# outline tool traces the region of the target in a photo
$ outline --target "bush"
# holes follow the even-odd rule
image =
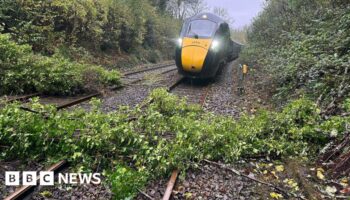
[[[0,0],[0,33],[9,33],[15,41],[21,44],[28,44],[32,46],[34,51],[42,53],[44,55],[50,55],[54,54],[57,48],[63,46],[78,48],[82,47],[88,50],[92,54],[101,51],[121,52],[132,53],[144,47],[150,47],[159,51],[167,57],[168,49],[174,47],[173,43],[168,39],[175,37],[178,32],[180,26],[178,21],[162,13],[158,12],[157,7],[152,5],[149,1],[139,0],[101,0],[97,1],[93,0],[86,0],[82,1],[78,0],[25,1],[13,0]]]
[[[1,73],[0,79],[0,83],[1,89],[0,93],[3,94],[12,92],[12,90],[20,92],[24,92],[26,90],[33,90],[34,84],[32,80],[36,77],[33,76],[33,68],[29,67],[35,59],[31,55],[31,50],[30,46],[26,45],[18,45],[10,40],[10,37],[7,35],[0,35],[0,75]]]
[[[10,40],[10,36],[2,34],[0,36],[0,68],[2,76],[0,78],[0,83],[1,89],[0,94],[17,94],[21,93],[38,92],[49,94],[62,95],[68,95],[87,91],[91,88],[86,88],[86,82],[90,80],[83,80],[83,75],[88,72],[97,77],[94,84],[100,84],[105,86],[110,85],[119,85],[119,74],[116,70],[108,71],[99,66],[89,65],[70,61],[59,56],[47,57],[40,55],[33,54],[29,45],[19,45]]]
[[[350,91],[350,79],[348,65],[348,61],[350,56],[349,45],[350,39],[348,30],[350,22],[350,11],[349,6],[339,1],[304,1],[300,0],[290,1],[285,0],[281,1],[273,0],[268,2],[266,8],[256,19],[253,24],[249,33],[249,45],[243,51],[242,56],[245,61],[253,61],[253,65],[261,66],[271,74],[273,79],[273,84],[277,86],[277,92],[275,97],[282,102],[290,98],[300,97],[298,95],[304,94],[313,99],[320,98],[321,102],[328,105],[331,101],[340,102]]]

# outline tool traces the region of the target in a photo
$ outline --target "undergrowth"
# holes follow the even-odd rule
[[[122,107],[116,111],[108,113],[101,112],[99,108],[99,100],[92,101],[92,108],[88,111],[81,109],[75,109],[71,111],[56,111],[54,107],[45,106],[38,103],[38,99],[34,99],[30,104],[31,109],[38,111],[43,114],[38,114],[27,112],[21,109],[19,103],[8,104],[0,109],[0,136],[1,160],[27,159],[29,154],[31,158],[51,160],[67,159],[75,166],[87,171],[105,168],[104,172],[118,200],[134,196],[138,188],[142,188],[148,180],[159,177],[168,173],[175,168],[183,170],[194,166],[203,159],[220,160],[231,162],[241,158],[257,155],[264,155],[275,158],[280,158],[294,156],[301,156],[311,158],[323,148],[330,137],[342,137],[346,122],[350,124],[350,117],[334,117],[324,121],[320,116],[320,110],[313,102],[306,99],[299,99],[289,104],[280,112],[274,112],[262,110],[251,116],[245,115],[238,120],[205,112],[198,105],[189,105],[186,101],[168,93],[163,89],[158,89],[153,91],[145,103],[134,108]]]
[[[275,98],[276,102],[283,103],[291,99],[305,95],[314,100],[318,100],[322,107],[326,107],[332,103],[336,105],[341,103],[350,93],[350,72],[349,67],[350,51],[349,47],[350,41],[349,27],[350,21],[350,10],[349,4],[344,1],[333,1],[329,0],[319,1],[310,1],[296,0],[292,1],[284,0],[272,0],[267,2],[264,10],[254,21],[250,29],[248,36],[249,43],[241,55],[241,59],[250,63],[253,67],[258,66],[266,70],[272,80],[271,85],[276,85]]]
[[[91,90],[91,84],[103,86],[112,85],[118,85],[120,81],[120,73],[114,70],[108,71],[101,66],[91,65],[75,62],[69,60],[57,55],[51,57],[43,56],[39,54],[34,54],[30,46],[28,45],[19,45],[11,40],[9,35],[4,34],[0,34],[0,94],[15,94],[35,92],[58,95],[69,95],[86,91]]]

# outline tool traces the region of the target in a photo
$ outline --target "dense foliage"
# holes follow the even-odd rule
[[[166,57],[169,56],[168,51],[172,44],[171,40],[178,32],[178,22],[160,11],[164,5],[162,3],[156,4],[152,4],[148,1],[132,0],[101,0],[97,1],[93,0],[54,0],[48,1],[44,0],[32,1],[10,0],[0,0],[0,33],[9,33],[17,42],[30,44],[35,52],[40,52],[47,55],[51,55],[57,51],[57,48],[69,47],[68,50],[74,52],[78,48],[85,48],[92,54],[111,52],[128,53],[133,53],[141,59],[145,58],[151,61],[158,61],[162,55]]]
[[[277,93],[276,97],[280,99],[286,99],[290,97],[297,97],[301,94],[305,94],[328,105],[329,102],[338,103],[342,101],[349,94],[350,88],[350,73],[349,69],[350,57],[350,5],[347,1],[319,0],[306,1],[302,0],[269,0],[266,5],[265,9],[255,20],[249,32],[249,44],[243,54],[244,60],[251,62],[253,66],[260,66],[273,76],[273,85],[277,85]]]
[[[350,123],[350,117],[344,118],[333,117],[324,122],[319,116],[319,110],[315,104],[307,100],[298,100],[286,106],[282,112],[274,112],[262,111],[252,116],[244,116],[236,121],[229,117],[222,117],[204,112],[197,105],[188,105],[185,100],[169,94],[164,89],[156,89],[145,103],[134,108],[123,107],[116,111],[109,113],[100,112],[97,99],[93,102],[91,110],[87,111],[80,109],[58,112],[52,107],[41,105],[34,99],[30,108],[43,114],[37,114],[23,111],[17,103],[7,105],[0,109],[0,136],[1,160],[9,160],[15,158],[27,159],[29,154],[33,157],[39,159],[43,158],[55,160],[65,158],[86,170],[96,170],[97,166],[102,167],[112,186],[112,190],[117,194],[118,198],[131,196],[150,178],[155,178],[175,168],[185,169],[205,159],[232,161],[244,157],[264,154],[268,156],[308,156],[317,153],[334,133],[338,133],[336,137],[341,137],[346,123]],[[135,177],[140,180],[137,184]]]
[[[111,69],[134,66],[140,63],[155,62],[172,57],[173,40],[177,35],[180,23],[166,13],[167,1],[147,0],[102,0],[98,1],[92,0],[39,0],[33,1],[11,0],[0,0],[0,86],[0,94],[26,93],[35,91],[44,93],[65,95],[72,94],[88,90],[96,90],[102,86],[119,83],[119,74],[115,71],[106,71],[102,67],[93,65],[102,65]]]
[[[13,94],[33,92],[39,92],[48,94],[63,95],[67,95],[90,90],[97,89],[96,86],[117,85],[119,84],[119,73],[113,70],[108,71],[99,66],[83,64],[71,61],[60,56],[56,56],[48,57],[32,53],[31,47],[28,45],[19,45],[12,41],[9,35],[4,34],[0,34],[0,94]]]

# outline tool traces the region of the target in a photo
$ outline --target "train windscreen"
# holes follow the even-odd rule
[[[211,21],[207,20],[195,20],[191,22],[190,22],[187,34],[187,37],[193,37],[204,38],[208,38],[212,37],[215,32],[217,25],[217,24]]]

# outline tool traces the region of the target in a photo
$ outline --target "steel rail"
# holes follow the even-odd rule
[[[166,71],[160,73],[163,74],[164,74],[177,70],[177,68],[173,68],[175,69],[170,69]]]
[[[181,77],[177,79],[171,84],[167,87],[167,91],[170,92],[172,91],[186,79],[183,77]]]
[[[23,186],[15,191],[15,192],[4,198],[6,199],[3,200],[16,200],[23,199],[27,196],[31,194],[34,190],[36,186],[37,185],[25,185],[27,186]],[[66,160],[63,160],[53,165],[46,170],[44,171],[52,171],[55,173],[56,173],[66,167],[68,163]],[[40,178],[38,177],[36,181],[38,184],[38,182]]]
[[[103,95],[99,92],[92,94],[78,99],[64,104],[57,106],[56,107],[57,110],[59,110],[69,107],[73,106],[86,101],[91,99],[91,98],[100,96]]]
[[[172,171],[172,174],[167,184],[167,188],[166,189],[163,197],[162,200],[169,200],[170,198],[174,187],[180,170],[176,169]],[[182,83],[184,79],[182,76],[181,78],[177,79],[174,83],[169,86],[167,90],[169,92],[173,91],[176,87]],[[201,106],[204,106],[207,96],[209,92],[209,85],[208,85],[205,90],[203,94],[200,99],[200,102],[199,102]]]
[[[13,193],[3,199],[6,200],[16,200],[23,199],[32,193],[37,185],[26,185],[18,189]],[[91,94],[73,101],[60,105],[56,106],[56,109],[59,110],[73,106],[86,101],[94,97],[99,97],[97,96],[103,95],[99,92]],[[52,171],[56,173],[64,168],[68,164],[66,160],[62,160],[48,168],[46,171]],[[173,170],[172,177],[169,183],[169,186],[167,194],[169,195],[168,200],[172,192],[173,186],[174,186],[178,175],[178,170]],[[9,100],[7,103],[10,103],[16,101],[23,101],[36,96],[40,96],[40,93],[35,93],[28,95]],[[130,72],[123,75],[130,75],[154,70],[171,66],[175,64],[168,64],[153,68],[141,70],[136,72]],[[170,91],[182,82],[184,78],[180,78],[182,79],[177,80],[175,84],[170,86],[168,90]],[[24,110],[32,112],[38,113],[40,112],[33,111],[25,107],[20,107]],[[168,72],[176,70],[176,69],[171,69],[161,73],[162,74],[168,73]],[[123,86],[117,86],[111,89],[113,90],[121,88]],[[138,79],[131,83],[135,83],[140,81],[143,79]],[[37,182],[40,180],[37,178]]]
[[[169,200],[171,196],[173,190],[173,186],[174,187],[179,173],[178,169],[174,169],[176,170],[173,170],[172,174],[169,181],[168,181],[166,189],[163,197],[162,200]],[[184,78],[185,77],[181,77],[176,80],[172,84],[168,86],[167,91],[170,92],[183,82]]]
[[[94,97],[97,97],[103,95],[99,92],[97,92],[78,99],[61,105],[56,106],[56,109],[59,110],[73,106],[86,101]],[[175,63],[168,63],[170,64],[166,64],[159,66],[151,68],[149,68],[137,71],[129,72],[128,72],[122,75],[126,76],[129,76],[135,74],[158,69],[164,68],[175,65]],[[42,94],[38,93],[34,93],[32,94],[31,94],[12,99],[9,100],[5,102],[7,103],[11,103],[15,101],[25,101],[33,97],[39,96]],[[143,80],[143,78],[139,78],[135,80],[128,83],[128,85],[133,84],[139,82]],[[111,90],[116,90],[124,87],[121,85],[119,86],[110,87]],[[176,68],[160,73],[163,74],[176,70]],[[25,107],[21,107],[24,108],[22,109],[27,111],[30,110],[25,108]]]
[[[173,170],[172,174],[168,183],[167,186],[165,193],[162,199],[163,200],[169,200],[172,193],[173,188],[175,185],[179,172],[176,168],[175,170]]]
[[[11,103],[17,101],[26,101],[31,98],[33,97],[40,96],[40,93],[31,93],[33,94],[24,95],[26,96],[21,96],[16,98],[10,99],[4,102],[7,103]]]
[[[176,64],[174,63],[170,63],[172,64],[167,64],[155,67],[149,68],[144,69],[135,71],[128,72],[121,74],[124,76],[128,76],[136,74],[145,72],[150,71],[156,70],[159,69],[168,67],[173,66]]]

